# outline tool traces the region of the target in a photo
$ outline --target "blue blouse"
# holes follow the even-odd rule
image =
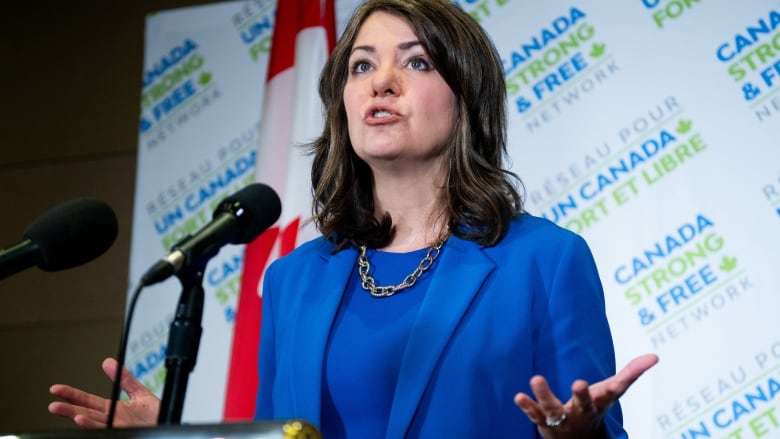
[[[377,298],[361,287],[361,282],[356,266],[340,304],[326,347],[322,399],[322,432],[324,438],[360,438],[383,437],[386,430],[401,363],[401,359],[424,296],[429,286],[431,274],[427,271],[412,286],[389,297]],[[394,253],[382,251],[368,250],[367,257],[371,265],[370,274],[376,279],[376,284],[384,286],[397,285],[418,266],[429,249],[425,248],[407,253]],[[436,261],[429,269],[435,270]]]

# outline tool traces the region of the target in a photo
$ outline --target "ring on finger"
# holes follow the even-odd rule
[[[563,412],[559,417],[555,418],[548,416],[546,416],[545,420],[545,424],[549,427],[556,427],[562,424],[567,418],[567,416],[565,412]]]

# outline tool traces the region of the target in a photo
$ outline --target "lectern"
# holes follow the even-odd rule
[[[154,427],[132,428],[117,428],[109,430],[77,430],[45,431],[4,435],[0,434],[0,439],[149,439],[322,439],[318,430],[308,422],[301,420],[288,420],[286,421],[268,421],[232,423],[206,424],[164,425]]]

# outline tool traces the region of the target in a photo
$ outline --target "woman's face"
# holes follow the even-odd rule
[[[355,39],[349,59],[349,73],[343,94],[351,143],[357,155],[375,169],[398,169],[398,165],[404,165],[404,169],[413,164],[431,165],[437,162],[443,155],[448,137],[454,128],[456,116],[456,97],[439,73],[433,67],[429,57],[409,23],[398,16],[379,11],[371,14],[364,22]]]

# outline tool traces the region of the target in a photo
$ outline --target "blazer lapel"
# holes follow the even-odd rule
[[[295,413],[300,413],[302,418],[316,425],[320,425],[322,390],[322,385],[325,349],[340,302],[352,271],[356,267],[357,253],[354,249],[346,249],[334,255],[329,253],[332,247],[323,245],[320,255],[320,267],[310,276],[301,276],[301,282],[310,283],[302,287],[307,291],[317,291],[321,293],[307,295],[300,305],[299,313],[291,317],[300,320],[293,341],[301,355],[292,362],[292,375],[297,389],[304,389],[294,394],[294,403]]]
[[[438,266],[428,274],[433,274],[429,290],[426,295],[411,333],[408,344],[403,356],[397,385],[392,405],[386,438],[403,438],[407,433],[427,385],[442,353],[487,276],[496,266],[482,251],[477,243],[451,236],[438,261]]]

